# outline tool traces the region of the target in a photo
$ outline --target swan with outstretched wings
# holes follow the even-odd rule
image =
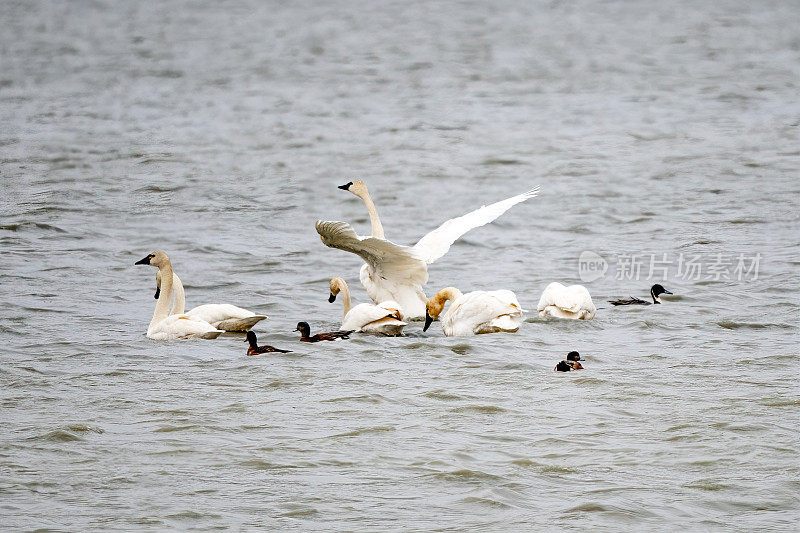
[[[383,229],[372,201],[362,181],[355,181],[340,187],[362,198],[367,206],[372,224],[373,235],[369,237],[359,237],[347,222],[317,221],[315,227],[325,245],[359,255],[365,262],[361,269],[360,278],[370,298],[377,303],[392,299],[401,305],[408,319],[424,319],[426,298],[422,288],[428,279],[427,266],[446,254],[455,241],[469,231],[493,221],[515,205],[538,195],[538,187],[519,195],[480,208],[465,215],[448,220],[426,235],[415,246],[405,246],[396,244],[383,238]]]

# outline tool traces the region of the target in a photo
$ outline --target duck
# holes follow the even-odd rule
[[[426,302],[426,316],[423,331],[426,331],[435,319],[440,318],[445,336],[453,336],[472,335],[501,332],[517,332],[522,322],[522,316],[523,310],[519,303],[515,294],[509,290],[483,291],[475,291],[464,294],[455,287],[445,287]],[[451,303],[445,314],[440,316],[445,304],[449,299]]]
[[[330,281],[330,290],[329,303],[335,302],[338,294],[342,293],[343,309],[343,317],[341,329],[367,333],[379,334],[389,336],[400,336],[407,323],[403,321],[401,306],[395,301],[385,301],[377,305],[362,303],[351,308],[351,299],[348,285],[342,277],[332,277]]]
[[[268,345],[258,346],[256,334],[252,331],[248,331],[245,340],[249,342],[249,346],[247,350],[247,355],[249,356],[272,352],[287,353],[292,352],[289,350],[285,350],[276,348]]]
[[[559,371],[564,372],[574,370],[579,370],[583,368],[579,361],[585,361],[580,356],[579,352],[575,351],[570,351],[567,356],[567,359],[559,362],[555,367],[554,371]]]
[[[608,300],[614,306],[637,305],[651,305],[651,302],[634,297],[632,296],[628,299]],[[654,284],[651,288],[650,293],[653,300],[652,304],[661,304],[660,294],[674,294],[667,290],[660,284]]]
[[[459,217],[448,220],[422,238],[413,246],[400,245],[387,240],[375,206],[363,181],[357,180],[338,187],[350,192],[363,200],[370,215],[372,234],[368,237],[358,236],[348,222],[317,220],[315,227],[324,245],[359,255],[365,262],[360,271],[360,281],[375,304],[388,300],[395,301],[402,306],[406,319],[417,320],[424,318],[427,299],[422,287],[428,280],[428,266],[447,253],[453,243],[470,230],[492,222],[516,204],[537,196],[538,187],[521,194],[482,207]]]
[[[147,331],[147,337],[154,340],[167,340],[193,338],[214,339],[224,332],[217,329],[207,322],[184,314],[169,314],[170,303],[173,281],[173,273],[170,259],[164,251],[156,251],[137,261],[134,265],[149,265],[158,268],[162,277],[162,282],[155,310]]]
[[[565,286],[557,282],[551,282],[544,290],[537,305],[538,317],[550,316],[563,319],[592,320],[596,314],[596,309],[588,290],[584,286],[578,285]]]
[[[230,332],[240,332],[249,331],[254,325],[268,317],[264,315],[259,315],[246,309],[229,304],[206,304],[195,307],[185,313],[185,293],[183,285],[179,277],[173,271],[173,281],[174,299],[171,314],[182,314],[208,322],[217,329]],[[156,276],[156,287],[155,299],[160,294],[161,276],[159,271]]]
[[[301,335],[300,341],[305,342],[311,342],[313,343],[323,341],[334,341],[338,339],[348,339],[350,334],[354,331],[339,331],[317,334],[313,336],[310,335],[310,325],[306,322],[299,322],[295,331],[299,331]]]

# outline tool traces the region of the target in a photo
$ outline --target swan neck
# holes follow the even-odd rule
[[[348,286],[344,280],[339,280],[340,293],[342,297],[343,307],[343,320],[348,313],[351,309],[351,298]]]
[[[433,309],[436,313],[435,319],[441,313],[445,304],[448,300],[454,301],[461,297],[462,295],[461,291],[453,287],[446,287],[438,292],[433,298]]]
[[[360,196],[366,205],[370,217],[372,233],[372,237],[383,239],[385,238],[383,228],[376,208],[367,190]]]
[[[179,277],[173,273],[173,283],[174,295],[171,314],[183,314],[185,311],[185,290]]]
[[[150,325],[152,327],[169,316],[170,302],[172,294],[173,282],[173,273],[171,265],[168,261],[158,267],[161,274],[161,289]]]
[[[441,290],[437,294],[437,300],[443,306],[446,301],[449,300],[454,301],[459,298],[463,295],[460,290],[454,287],[448,287]]]

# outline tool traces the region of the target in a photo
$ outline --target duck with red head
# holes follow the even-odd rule
[[[579,353],[576,351],[572,351],[567,355],[567,359],[559,362],[556,366],[554,370],[557,371],[564,372],[583,369],[583,367],[580,363],[580,361],[586,361],[581,358]]]

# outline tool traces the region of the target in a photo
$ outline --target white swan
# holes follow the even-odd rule
[[[170,260],[164,252],[157,251],[134,263],[158,267],[162,277],[162,284],[155,310],[147,331],[147,337],[156,340],[168,340],[182,338],[198,337],[208,339],[216,338],[222,333],[207,322],[182,314],[169,314],[170,303],[173,281],[173,273]]]
[[[456,240],[470,230],[493,221],[513,206],[538,194],[538,188],[478,209],[460,217],[448,220],[426,235],[415,246],[401,246],[384,239],[382,226],[373,203],[363,182],[356,181],[340,187],[352,192],[364,200],[370,215],[372,230],[372,237],[359,237],[348,223],[318,220],[315,227],[325,245],[357,254],[367,263],[361,267],[360,279],[371,299],[377,303],[387,300],[394,300],[401,305],[407,318],[418,319],[424,317],[426,297],[421,287],[428,281],[427,266],[445,254]]]
[[[380,334],[391,336],[398,336],[402,334],[403,327],[407,325],[403,320],[402,308],[395,301],[385,301],[377,305],[363,303],[351,308],[351,301],[349,289],[344,279],[340,277],[335,277],[330,279],[330,293],[329,302],[333,303],[341,291],[343,304],[343,318],[341,329]]]
[[[229,304],[206,304],[195,307],[185,313],[185,292],[180,278],[173,272],[173,284],[174,298],[171,314],[182,314],[208,322],[217,329],[232,332],[240,332],[249,331],[257,322],[269,318],[265,315],[258,315],[248,310]],[[161,281],[161,275],[160,270],[156,276],[156,283],[157,287],[155,297],[158,298]]]
[[[590,320],[594,318],[596,310],[595,306],[588,291],[584,286],[578,285],[565,286],[557,282],[552,282],[547,286],[542,294],[537,307],[539,317],[551,316],[556,318]]]
[[[508,290],[486,291],[475,291],[465,294],[453,287],[448,287],[440,290],[437,294],[427,301],[425,325],[423,331],[427,330],[433,320],[439,317],[442,324],[442,328],[446,336],[468,335],[501,332],[514,332],[518,330],[522,322],[522,309],[514,293]],[[440,317],[441,312],[447,300],[451,300],[451,304],[448,310]]]

